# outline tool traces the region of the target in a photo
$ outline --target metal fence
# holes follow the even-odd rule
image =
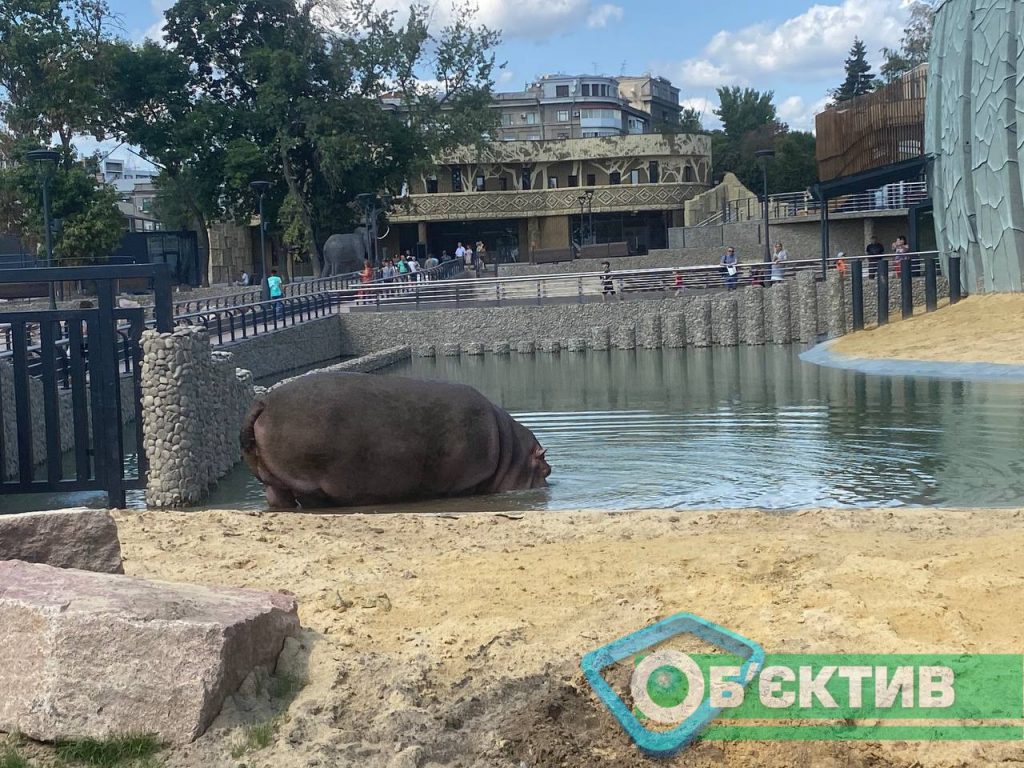
[[[166,264],[45,269],[7,270],[0,272],[0,283],[53,282],[60,280],[88,280],[96,282],[96,308],[14,312],[1,315],[8,348],[2,355],[11,366],[11,388],[5,401],[14,403],[13,425],[16,438],[14,445],[5,444],[5,428],[0,428],[0,494],[45,492],[106,491],[110,506],[124,507],[126,488],[144,488],[147,467],[142,438],[141,371],[142,356],[141,335],[148,322],[142,308],[118,308],[114,302],[115,284],[120,279],[152,279],[157,298],[156,325],[161,330],[171,330],[170,277]],[[122,388],[130,388],[126,402],[134,411],[137,462],[135,472],[129,475],[124,450]],[[5,398],[0,396],[0,425],[11,424],[11,414],[1,413]],[[70,414],[71,434],[62,434],[62,414]],[[64,467],[64,449],[69,446],[74,459],[69,470]],[[34,444],[34,434],[44,434],[45,444],[42,449]],[[42,410],[36,404],[41,396]]]
[[[898,183],[854,194],[832,198],[827,201],[829,214],[863,213],[906,209],[927,199],[929,194],[926,181]],[[805,216],[820,216],[822,203],[807,192],[795,192],[778,194],[769,196],[769,215],[772,220]],[[760,220],[763,216],[764,210],[762,199],[747,197],[726,202],[722,210],[700,222],[697,226],[708,226],[718,224]]]

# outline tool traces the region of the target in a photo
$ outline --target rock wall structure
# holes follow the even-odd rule
[[[937,9],[929,70],[925,148],[935,159],[931,185],[939,250],[960,254],[965,289],[985,292],[1024,291],[1024,132],[1018,129],[1019,114],[1024,105],[1024,11],[1015,0],[947,0]]]
[[[146,496],[147,504],[152,507],[174,507],[197,503],[240,459],[239,430],[255,395],[252,373],[236,367],[231,353],[212,351],[206,329],[187,326],[169,334],[147,331],[143,335],[144,362],[142,371],[144,446],[150,465]]]

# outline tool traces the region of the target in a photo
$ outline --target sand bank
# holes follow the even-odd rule
[[[955,305],[943,307],[936,312],[916,315],[910,319],[895,321],[886,326],[848,335],[836,341],[831,349],[834,353],[848,357],[931,361],[1024,364],[1024,294],[974,295]]]
[[[128,574],[150,578],[284,590],[297,594],[306,635],[285,659],[307,682],[291,703],[277,705],[278,725],[268,747],[238,755],[243,724],[271,715],[275,705],[233,704],[199,743],[164,755],[168,766],[235,766],[289,768],[301,766],[489,766],[649,766],[590,692],[577,666],[586,651],[681,610],[696,613],[759,641],[768,652],[1015,652],[1022,648],[1024,511],[812,511],[783,515],[751,511],[703,513],[658,511],[610,514],[595,512],[458,517],[204,513],[117,513]],[[707,742],[664,764],[695,766],[941,766],[1024,763],[1018,743],[747,743]]]

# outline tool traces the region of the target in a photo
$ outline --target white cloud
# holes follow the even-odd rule
[[[687,99],[682,99],[680,103],[683,109],[693,109],[701,114],[701,121],[704,128],[709,130],[713,130],[721,127],[721,123],[712,111],[719,105],[706,98],[689,98]]]
[[[159,42],[163,41],[164,37],[164,13],[174,4],[174,0],[150,0],[153,13],[157,16],[157,20],[143,33],[143,39],[148,39]]]
[[[714,87],[733,84],[748,85],[765,79],[782,77],[805,82],[823,78],[841,77],[845,57],[855,36],[865,41],[870,60],[877,65],[882,46],[895,46],[901,37],[907,16],[904,0],[844,0],[838,4],[816,4],[803,13],[788,19],[777,25],[756,24],[733,31],[721,31],[715,34],[699,56],[683,61],[675,67],[675,75],[684,88]]]
[[[611,23],[618,22],[622,20],[624,16],[624,10],[622,7],[608,3],[592,8],[590,15],[587,20],[587,27],[593,29],[606,27]]]
[[[607,3],[599,3],[594,0],[478,0],[475,4],[477,10],[476,21],[494,29],[501,30],[505,39],[518,38],[545,40],[578,28],[581,19],[598,19],[603,14],[607,15],[606,23],[621,19],[623,11],[620,7]],[[445,25],[454,17],[450,0],[438,0],[432,7],[434,25]],[[377,0],[374,7],[378,10],[392,10],[396,12],[401,21],[408,12],[409,0]],[[343,0],[332,0],[336,14],[342,5]]]
[[[797,96],[790,96],[777,105],[777,112],[780,120],[788,124],[790,128],[794,130],[814,132],[815,128],[815,115],[823,110],[829,101],[829,97],[823,97],[808,105],[803,97]]]

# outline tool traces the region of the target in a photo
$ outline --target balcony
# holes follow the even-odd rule
[[[580,196],[583,190],[580,186],[564,188],[522,191],[443,193],[414,195],[396,202],[395,210],[389,218],[393,223],[412,223],[426,221],[509,219],[571,215],[580,211]],[[661,184],[615,185],[593,187],[592,209],[594,213],[623,212],[682,209],[685,202],[707,189],[707,185],[694,183],[665,183]]]

